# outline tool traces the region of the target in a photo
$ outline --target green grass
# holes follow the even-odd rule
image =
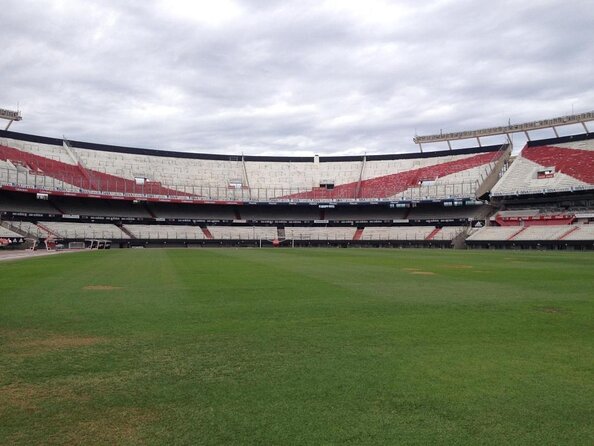
[[[592,444],[594,412],[594,255],[590,253],[545,252],[337,249],[235,249],[155,250],[88,252],[0,263],[0,444],[312,444],[493,444],[541,445]],[[109,286],[113,289],[85,289],[90,286]]]

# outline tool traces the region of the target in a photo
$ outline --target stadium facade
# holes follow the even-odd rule
[[[594,249],[594,134],[586,132],[576,135],[528,142],[515,158],[510,143],[480,146],[455,150],[387,155],[287,157],[201,154],[121,147],[52,138],[0,130],[0,237],[5,245],[15,245],[27,239],[58,242],[65,246],[122,247],[145,246],[375,246],[380,247],[431,246],[436,247]]]

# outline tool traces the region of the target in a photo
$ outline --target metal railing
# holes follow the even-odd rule
[[[433,199],[464,198],[473,197],[481,182],[478,178],[454,183],[438,183],[408,188],[387,198],[378,198],[365,196],[364,192],[357,197],[356,188],[349,189],[285,188],[230,188],[226,186],[191,185],[169,185],[157,183],[136,184],[133,180],[104,179],[98,178],[89,179],[82,176],[70,176],[61,174],[59,178],[32,172],[28,170],[3,166],[0,169],[0,185],[7,185],[20,188],[52,192],[64,192],[140,198],[151,198],[197,200],[248,201],[283,201],[300,202],[323,201],[385,201],[406,200],[415,201]]]

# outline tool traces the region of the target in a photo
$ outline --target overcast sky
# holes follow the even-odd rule
[[[21,108],[24,119],[10,128],[14,131],[111,144],[198,152],[290,155],[386,153],[418,151],[411,138],[415,135],[495,126],[580,112],[594,110],[594,12],[592,0],[457,1],[319,0],[280,1],[264,0],[168,0],[146,1],[84,0],[3,0],[0,9],[0,108]]]

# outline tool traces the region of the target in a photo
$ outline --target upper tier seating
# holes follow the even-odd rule
[[[528,143],[493,189],[491,196],[508,196],[541,193],[547,193],[564,192],[583,189],[594,189],[594,135],[589,139],[572,142],[567,142],[540,144],[536,142]],[[568,138],[560,138],[559,141],[564,141]]]
[[[134,174],[125,178],[85,168],[81,164],[75,165],[66,163],[3,145],[0,145],[0,159],[6,163],[4,173],[0,178],[3,182],[49,189],[56,189],[70,191],[82,190],[87,191],[97,191],[127,194],[157,195],[168,196],[188,196],[188,194],[161,186],[160,183],[152,182],[139,185],[134,179]]]
[[[331,189],[320,188],[305,192],[290,195],[289,198],[298,199],[348,199],[352,197],[367,198],[415,199],[465,197],[473,197],[480,184],[480,179],[491,173],[493,163],[503,156],[503,152],[490,152],[481,154],[452,157],[441,159],[430,158],[409,169],[395,168],[396,173],[389,174],[336,185]]]
[[[280,199],[298,200],[327,199],[411,199],[416,200],[454,197],[472,197],[486,178],[493,173],[497,161],[510,155],[506,147],[447,152],[419,155],[415,158],[406,156],[382,159],[372,157],[356,159],[292,158],[272,160],[236,157],[231,156],[221,159],[211,156],[195,157],[178,155],[161,152],[111,148],[90,149],[88,144],[73,142],[70,146],[24,143],[9,132],[11,137],[0,138],[0,183],[22,187],[73,192],[99,192],[109,195],[141,195],[198,200],[239,200],[246,201]]]

